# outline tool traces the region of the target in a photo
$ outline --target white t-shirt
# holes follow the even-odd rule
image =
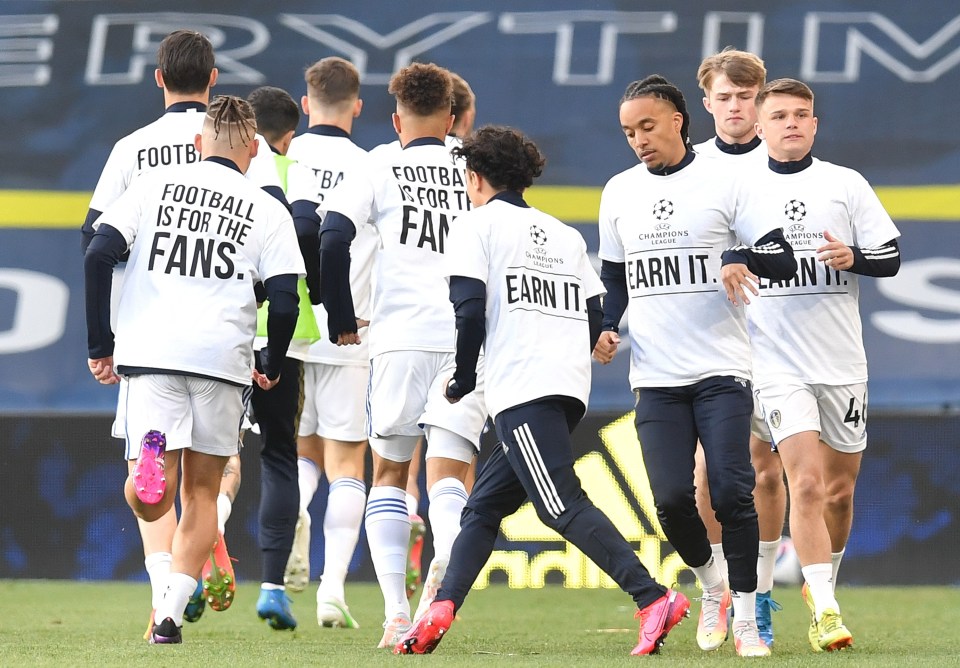
[[[698,155],[685,168],[666,176],[652,174],[641,164],[613,177],[603,189],[600,208],[600,259],[625,264],[629,299],[628,314],[631,349],[630,387],[669,387],[690,385],[713,376],[751,377],[750,352],[743,310],[729,304],[720,277],[722,252],[740,243],[752,245],[779,225],[769,221],[756,221],[748,225],[735,218],[740,182],[726,162]]]
[[[503,410],[543,397],[556,395],[572,397],[587,405],[590,390],[591,364],[586,299],[605,293],[603,286],[589,260],[585,243],[579,232],[537,209],[495,200],[463,215],[449,239],[447,274],[479,279],[486,284],[485,395],[488,409],[494,417]]]
[[[357,178],[346,178],[325,200],[320,212],[335,211],[348,217],[358,229],[366,223],[374,224],[379,235],[380,249],[376,264],[369,335],[371,357],[390,351],[413,350],[453,352],[455,336],[454,314],[445,277],[444,255],[448,235],[459,215],[469,209],[463,161],[454,162],[447,147],[438,141],[427,143],[416,140],[416,144],[399,151],[383,149],[371,153],[372,167]]]
[[[91,200],[89,208],[102,212],[126,190],[137,176],[157,168],[200,162],[200,155],[194,145],[196,135],[201,133],[206,111],[195,109],[195,105],[187,110],[168,112],[155,121],[135,131],[116,142],[103,169]],[[268,144],[262,136],[258,135],[259,150],[245,175],[260,187],[274,186],[280,189],[281,185]]]
[[[130,244],[130,254],[119,302],[114,359],[117,366],[165,369],[249,385],[253,362],[252,343],[257,328],[254,283],[281,274],[306,275],[290,214],[276,199],[252,186],[240,172],[210,160],[195,164],[159,169],[139,178],[94,224],[114,226]]]
[[[779,282],[762,279],[760,285],[761,299],[754,299],[746,309],[755,362],[755,384],[766,386],[788,379],[814,384],[843,385],[867,382],[867,368],[859,309],[859,275],[831,269],[817,259],[816,249],[827,243],[823,236],[825,230],[846,244],[863,248],[876,247],[899,237],[899,232],[867,181],[854,170],[814,159],[809,167],[794,174],[779,174],[766,167],[752,172],[745,186],[741,218],[748,226],[762,220],[784,228],[784,234],[794,249],[798,264],[797,276],[788,281]]]
[[[322,210],[326,195],[349,174],[367,169],[369,161],[367,152],[355,144],[349,137],[308,132],[294,138],[288,151],[287,155],[313,171],[315,193],[312,199],[318,203]],[[350,283],[355,312],[358,318],[370,320],[371,282],[379,241],[375,229],[371,226],[358,224],[356,237],[351,245]],[[321,304],[312,307],[323,338],[310,346],[304,359],[309,362],[345,366],[369,366],[369,351],[367,337],[361,335],[362,344],[347,346],[338,346],[327,338],[327,313]]]

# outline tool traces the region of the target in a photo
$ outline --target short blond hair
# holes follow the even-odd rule
[[[753,86],[763,87],[766,77],[766,70],[763,60],[755,54],[730,47],[726,48],[720,52],[704,59],[701,63],[697,73],[698,85],[705,93],[709,93],[715,78],[719,74],[724,74],[735,86],[746,88]]]

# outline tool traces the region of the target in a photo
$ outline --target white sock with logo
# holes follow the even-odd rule
[[[758,581],[757,591],[764,593],[772,591],[774,580],[774,573],[777,554],[781,540],[778,539],[774,541],[760,541],[759,546],[758,563],[757,567]]]

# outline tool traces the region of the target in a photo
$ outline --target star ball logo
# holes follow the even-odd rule
[[[784,206],[784,214],[789,220],[795,223],[799,222],[805,218],[806,214],[805,204],[798,200],[791,200]]]
[[[539,227],[535,225],[531,225],[529,231],[531,239],[536,246],[541,246],[545,245],[547,241],[547,237],[545,232]]]
[[[674,207],[672,202],[666,199],[662,199],[653,205],[653,216],[658,220],[666,220],[672,216],[674,211]]]

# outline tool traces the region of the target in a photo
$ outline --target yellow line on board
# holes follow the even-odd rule
[[[0,227],[31,228],[79,228],[85,218],[91,194],[87,192],[59,191],[0,190]],[[884,206],[894,220],[929,221],[960,221],[960,185],[932,185],[928,186],[888,186],[875,189]],[[596,187],[562,186],[535,186],[528,191],[526,198],[531,205],[570,223],[593,223],[597,220],[601,189]]]

